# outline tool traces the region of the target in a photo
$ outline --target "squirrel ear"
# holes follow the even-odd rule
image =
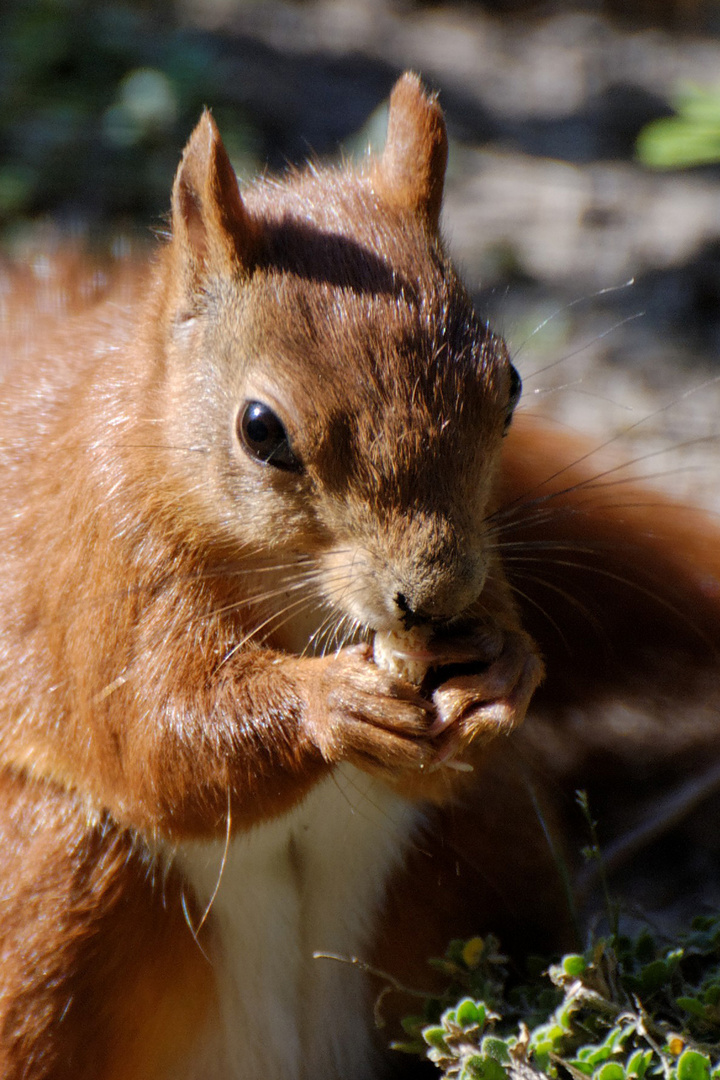
[[[256,239],[256,230],[245,209],[239,191],[237,179],[214,121],[209,111],[205,109],[186,146],[175,178],[172,195],[172,235],[194,275],[200,273],[211,264],[228,269],[239,264],[246,266],[251,262]]]
[[[405,72],[396,83],[390,96],[387,137],[385,147],[376,167],[376,181],[385,196],[394,202],[424,216],[432,229],[437,230],[441,206],[448,149],[447,133],[442,112],[435,96],[426,93],[418,76],[411,72]]]

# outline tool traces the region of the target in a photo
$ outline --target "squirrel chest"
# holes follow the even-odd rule
[[[214,1021],[189,1075],[198,1076],[351,1077],[373,1075],[375,1051],[366,1019],[373,1006],[365,992],[362,972],[349,966],[351,959],[368,957],[387,879],[398,866],[422,819],[420,810],[353,766],[339,766],[332,777],[318,785],[299,808],[228,842],[183,844],[173,859],[205,911],[211,911],[212,927],[206,947],[217,975],[218,1006]]]

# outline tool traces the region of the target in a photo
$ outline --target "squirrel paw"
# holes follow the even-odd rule
[[[327,762],[348,761],[367,771],[418,770],[431,761],[434,753],[433,741],[429,734],[436,717],[434,704],[408,682],[378,668],[372,661],[371,646],[354,646],[320,661],[314,661],[316,678],[310,692],[310,706],[305,723],[313,741]]]
[[[522,631],[514,630],[506,633],[500,655],[481,673],[456,673],[438,686],[432,697],[437,715],[430,732],[436,739],[436,765],[456,764],[456,760],[471,743],[482,744],[501,734],[508,733],[522,722],[531,698],[543,675],[543,666],[532,639]]]

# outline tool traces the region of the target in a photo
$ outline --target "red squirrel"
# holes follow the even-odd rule
[[[313,954],[365,957],[410,978],[419,937],[430,951],[457,928],[507,913],[505,885],[477,899],[485,868],[493,858],[516,898],[511,915],[522,930],[562,915],[537,834],[522,846],[524,784],[508,751],[522,745],[531,756],[567,734],[567,715],[612,699],[647,700],[658,715],[711,674],[718,642],[720,544],[715,527],[656,498],[605,493],[582,449],[533,423],[512,423],[521,383],[503,342],[478,317],[443,247],[439,225],[448,142],[440,106],[408,73],[392,91],[385,151],[356,167],[311,167],[240,188],[211,115],[203,114],[185,150],[173,185],[171,235],[147,265],[133,265],[120,294],[96,295],[56,320],[40,316],[20,349],[12,311],[33,312],[33,288],[18,278],[6,301],[8,350],[0,406],[2,588],[0,746],[0,1072],[5,1078],[281,1080],[368,1080],[381,1076],[364,973]],[[522,554],[535,551],[552,567],[557,547],[568,550],[562,588],[522,578]],[[547,669],[525,736],[517,730]]]

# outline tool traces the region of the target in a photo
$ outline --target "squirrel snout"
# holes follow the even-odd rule
[[[444,593],[439,597],[433,596],[419,597],[415,600],[401,591],[395,593],[392,600],[392,613],[401,624],[404,630],[423,627],[438,627],[451,622],[461,616],[479,595],[480,589],[458,589],[448,593]]]
[[[372,552],[364,546],[359,546],[350,553],[343,548],[324,556],[324,591],[331,603],[374,630],[388,633],[418,629],[437,629],[462,617],[475,602],[485,587],[488,569],[486,558],[480,552],[468,553],[461,557],[407,555],[401,559],[390,559],[386,553]]]
[[[421,612],[414,611],[410,605],[404,593],[398,591],[394,598],[395,605],[402,614],[402,621],[405,629],[409,630],[417,626],[425,624],[428,620],[426,616]]]
[[[323,561],[323,591],[334,606],[373,630],[389,633],[423,628],[438,629],[466,616],[484,590],[489,568],[487,555],[482,544],[460,545],[456,539],[451,549],[449,545],[408,543],[399,550],[390,543],[358,545],[349,550],[343,545],[325,555]]]
[[[397,592],[394,598],[394,606],[400,613],[400,619],[405,630],[446,623],[454,616],[443,614],[419,608],[413,608],[403,592]]]
[[[405,630],[426,626],[438,626],[449,623],[461,616],[480,595],[485,581],[486,569],[483,561],[469,557],[451,565],[436,563],[415,565],[410,574],[402,574],[402,586],[390,590],[392,613]]]

